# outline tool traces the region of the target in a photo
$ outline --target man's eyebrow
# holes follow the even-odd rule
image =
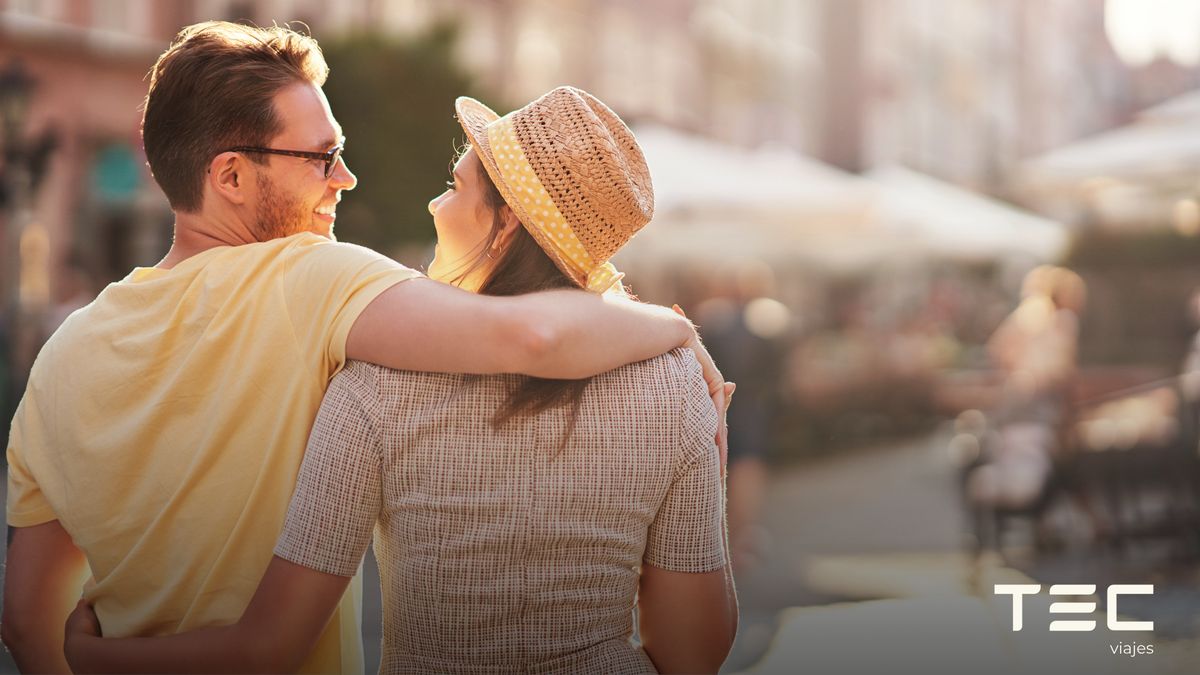
[[[336,128],[334,139],[327,138],[321,145],[322,150],[329,150],[344,140],[344,133],[340,126]]]

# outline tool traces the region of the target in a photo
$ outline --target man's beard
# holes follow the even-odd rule
[[[260,241],[267,241],[288,236],[310,230],[311,212],[303,207],[300,200],[279,190],[264,172],[259,172],[260,197],[256,213],[256,233]]]

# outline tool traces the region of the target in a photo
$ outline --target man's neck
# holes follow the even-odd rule
[[[237,222],[228,222],[219,217],[214,217],[201,213],[194,214],[176,213],[173,242],[167,254],[155,267],[162,269],[170,269],[184,260],[209,249],[226,246],[235,246],[257,242],[249,228]]]

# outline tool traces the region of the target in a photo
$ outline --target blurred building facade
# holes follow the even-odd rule
[[[594,91],[632,120],[656,122],[740,146],[783,145],[855,172],[895,162],[974,189],[1004,194],[1011,171],[1023,159],[1129,120],[1134,112],[1200,85],[1200,68],[1163,59],[1132,67],[1122,61],[1112,47],[1105,28],[1105,0],[728,0],[393,0],[329,6],[303,0],[281,0],[258,7],[274,16],[305,16],[336,31],[375,26],[398,33],[418,30],[442,18],[463,21],[462,59],[506,102],[523,102],[559,84],[572,83]]]
[[[858,38],[833,40],[823,71],[838,84],[826,88],[831,103],[839,97],[853,99],[841,108],[859,113],[839,116],[840,126],[828,124],[830,149],[825,155],[844,167],[853,169],[897,163],[985,192],[1004,193],[1012,171],[1024,159],[1129,120],[1135,111],[1200,85],[1198,68],[1161,59],[1137,68],[1120,60],[1105,31],[1105,0],[1013,0],[999,3],[986,0],[831,0],[835,14],[852,14],[853,21],[830,19],[830,31],[839,30]]]
[[[1129,119],[1134,111],[1200,84],[1197,68],[1162,60],[1134,68],[1118,59],[1105,34],[1103,0],[602,0],[177,0],[0,0],[0,66],[19,62],[35,86],[23,129],[27,138],[53,137],[57,143],[26,222],[17,227],[7,209],[0,257],[8,266],[19,259],[20,234],[44,240],[45,246],[33,246],[45,297],[53,293],[56,265],[73,251],[84,251],[99,276],[110,280],[165,249],[170,213],[144,167],[137,127],[146,71],[179,27],[200,20],[305,21],[319,38],[370,29],[403,36],[444,20],[461,24],[460,59],[495,94],[497,107],[524,102],[556,85],[568,82],[592,90],[632,121],[657,123],[739,146],[777,145],[801,151],[854,172],[896,163],[978,190],[1004,194],[1006,179],[1020,160]],[[14,281],[5,276],[5,299],[15,297]]]

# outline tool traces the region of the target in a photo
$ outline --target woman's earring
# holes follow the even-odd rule
[[[487,258],[493,261],[497,259],[495,254],[493,256],[493,249],[489,249],[486,253]],[[494,249],[497,255],[503,251],[500,249]]]

